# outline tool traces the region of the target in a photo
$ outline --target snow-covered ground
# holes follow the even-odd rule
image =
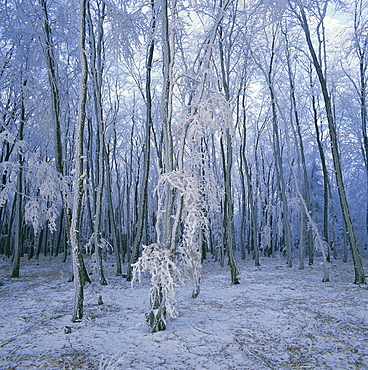
[[[102,287],[95,282],[85,288],[85,319],[79,323],[70,323],[74,284],[67,282],[70,272],[70,262],[62,263],[60,258],[43,258],[39,261],[23,258],[21,268],[21,278],[10,280],[11,266],[10,261],[0,261],[0,334],[0,369],[7,369],[168,369],[256,369],[368,369],[368,289],[353,284],[354,278],[352,262],[333,261],[329,266],[331,283],[322,283],[323,271],[320,261],[301,270],[286,267],[282,259],[261,258],[262,267],[255,267],[252,260],[238,261],[241,277],[241,285],[231,285],[229,268],[209,260],[204,263],[201,290],[198,299],[190,298],[191,288],[178,288],[177,299],[178,317],[168,320],[167,331],[149,334],[144,318],[148,305],[149,277],[131,289],[130,283],[114,274],[113,260],[108,260],[105,265],[109,285]],[[71,327],[71,333],[65,335],[65,326]],[[104,305],[97,305],[100,294]],[[365,258],[365,268],[368,272],[368,262]]]

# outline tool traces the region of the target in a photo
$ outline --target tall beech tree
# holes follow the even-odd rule
[[[18,162],[17,185],[16,189],[17,191],[15,199],[15,224],[16,228],[15,232],[14,255],[13,268],[11,276],[13,278],[19,277],[20,265],[20,259],[23,252],[23,214],[24,213],[23,206],[23,191],[24,187],[23,182],[23,175],[24,157],[22,151],[24,150],[20,147],[18,150]],[[25,90],[27,83],[27,79],[23,77],[23,73],[21,73],[20,105],[18,139],[20,142],[23,140],[25,121],[26,117],[25,112]]]
[[[324,101],[329,131],[334,168],[339,197],[344,223],[345,231],[348,237],[353,258],[355,273],[355,284],[366,284],[365,275],[363,265],[356,240],[355,232],[352,221],[349,207],[346,195],[345,186],[343,180],[340,155],[336,128],[334,120],[331,97],[328,91],[326,78],[321,64],[317,56],[312,40],[308,22],[304,5],[300,1],[296,1],[297,9],[293,7],[293,8],[303,30],[305,35],[308,47],[314,67],[316,71],[321,88]]]
[[[74,299],[72,321],[81,321],[83,317],[84,286],[86,281],[84,270],[84,264],[80,237],[82,204],[83,195],[84,173],[83,167],[84,159],[84,129],[86,117],[87,86],[88,72],[86,41],[86,26],[87,0],[81,0],[79,4],[80,29],[79,42],[81,68],[78,113],[76,126],[75,147],[75,159],[74,190],[72,218],[70,236],[73,260],[74,282]]]
[[[143,171],[140,187],[140,194],[137,225],[131,257],[128,265],[127,276],[129,282],[132,278],[132,264],[136,263],[139,257],[140,246],[142,241],[144,228],[144,221],[147,210],[148,184],[150,167],[151,145],[152,117],[152,101],[151,84],[152,76],[153,58],[155,46],[156,16],[156,9],[154,0],[151,0],[151,8],[152,14],[150,32],[148,46],[147,50],[146,65],[145,95],[146,111],[145,136],[144,148]]]
[[[103,52],[104,32],[105,5],[104,1],[97,1],[94,11],[96,20],[96,27],[94,27],[91,14],[91,4],[88,0],[86,14],[89,33],[90,45],[91,50],[90,55],[90,67],[93,90],[92,92],[93,96],[94,107],[97,130],[96,141],[96,166],[95,170],[97,181],[95,203],[94,227],[93,228],[94,252],[97,264],[97,270],[101,285],[107,285],[103,267],[102,248],[103,248],[102,237],[102,228],[103,198],[105,174],[105,124],[103,114],[102,88],[103,68]]]

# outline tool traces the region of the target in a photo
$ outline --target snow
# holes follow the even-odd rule
[[[331,283],[322,283],[323,269],[321,260],[303,270],[287,268],[282,258],[261,258],[261,267],[255,267],[252,260],[238,261],[241,284],[231,286],[229,267],[221,268],[218,263],[210,260],[204,262],[200,296],[196,299],[190,298],[192,287],[178,287],[176,308],[179,314],[175,319],[168,318],[167,331],[150,334],[144,319],[148,306],[149,275],[133,288],[122,278],[115,275],[114,262],[111,255],[105,264],[108,286],[101,286],[94,282],[85,288],[85,319],[79,323],[71,323],[73,284],[68,282],[71,262],[62,263],[61,258],[42,258],[38,261],[22,259],[20,278],[10,279],[11,265],[10,260],[0,261],[0,295],[1,299],[0,320],[0,369],[7,369],[186,369],[256,369],[368,369],[368,287],[354,285],[353,262],[344,263],[339,260],[329,263]],[[105,304],[97,305],[100,294]],[[71,333],[65,334],[65,326],[71,327]],[[364,259],[365,268],[368,272],[368,260]]]

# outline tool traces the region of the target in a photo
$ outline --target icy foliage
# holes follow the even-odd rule
[[[160,301],[159,297],[162,296],[162,300],[161,305],[164,305],[166,312],[173,317],[175,316],[175,287],[177,283],[186,284],[191,280],[194,285],[194,291],[193,296],[198,295],[201,270],[201,246],[202,240],[200,235],[207,228],[207,221],[203,207],[197,179],[174,170],[173,172],[161,175],[157,190],[159,201],[159,208],[158,217],[163,217],[163,209],[164,205],[162,197],[164,187],[167,183],[173,188],[178,190],[183,203],[181,218],[183,225],[183,231],[180,244],[174,252],[158,244],[152,244],[143,248],[142,256],[133,266],[133,282],[140,279],[142,271],[151,273],[151,284],[150,295],[151,307],[153,302]]]
[[[142,256],[139,259],[133,266],[133,273],[132,286],[136,280],[141,280],[141,274],[148,271],[151,275],[150,299],[150,303],[160,301],[161,305],[165,307],[167,313],[172,317],[176,317],[175,302],[175,281],[181,277],[180,271],[171,251],[156,244],[152,244],[148,246],[143,246]]]
[[[17,139],[11,132],[4,130],[0,135],[0,146],[5,144],[13,146],[13,153],[22,155],[22,167],[20,167],[19,159],[15,159],[6,161],[0,163],[0,174],[6,177],[6,181],[0,189],[0,207],[4,206],[16,192],[16,181],[20,168],[22,169],[27,181],[30,186],[23,195],[25,204],[24,213],[25,221],[32,224],[35,232],[43,225],[47,222],[51,231],[56,230],[56,222],[59,212],[60,190],[67,192],[69,187],[56,171],[52,162],[40,161],[38,157],[28,149],[25,141]]]
[[[222,131],[230,128],[231,134],[233,134],[232,115],[231,109],[228,102],[223,94],[216,91],[212,91],[208,91],[208,96],[198,104],[198,122],[200,122],[202,127],[204,124],[207,132],[208,133]]]
[[[0,175],[6,178],[5,184],[2,184],[0,188],[0,208],[4,206],[9,199],[16,191],[16,182],[13,180],[16,178],[19,168],[19,163],[9,160],[0,162]],[[5,131],[0,132],[0,146],[3,147],[6,145],[14,148],[12,152],[17,153],[21,152],[21,148],[23,144],[23,142],[17,140],[15,136],[8,130],[3,130]]]
[[[25,220],[33,225],[35,232],[37,232],[46,221],[51,231],[56,231],[56,221],[59,214],[58,204],[60,191],[60,178],[54,168],[48,162],[34,163],[30,162],[29,169],[27,172],[27,176],[31,179],[33,179],[33,183],[35,195],[28,200],[25,205]]]
[[[15,186],[13,182],[9,177],[7,182],[1,186],[0,191],[0,208],[3,207],[8,200],[11,195],[14,194],[15,190]],[[0,172],[1,176],[8,176],[8,174],[12,172],[14,167],[14,164],[7,162],[1,162],[0,165]]]

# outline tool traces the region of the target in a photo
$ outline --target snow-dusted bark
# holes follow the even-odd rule
[[[145,91],[146,105],[145,139],[144,148],[144,152],[143,175],[140,186],[140,194],[137,225],[132,252],[127,271],[127,279],[129,282],[132,278],[132,265],[138,261],[143,234],[145,214],[147,210],[148,182],[149,178],[150,166],[151,140],[152,120],[152,100],[151,87],[153,58],[155,46],[155,41],[154,36],[156,28],[156,9],[154,0],[151,0],[152,15],[150,32],[151,32],[147,51]]]
[[[271,56],[267,73],[267,82],[270,95],[272,112],[273,141],[273,149],[276,162],[275,166],[276,168],[277,180],[282,209],[282,224],[286,250],[288,267],[292,267],[292,240],[289,213],[289,208],[286,193],[287,191],[285,181],[281,148],[279,128],[276,99],[274,87],[273,72],[274,66],[276,35],[277,31],[276,28],[273,32],[271,46]]]
[[[344,222],[344,226],[349,240],[354,263],[355,275],[355,284],[363,284],[366,282],[364,269],[357,242],[348,204],[346,194],[342,173],[340,154],[336,129],[332,109],[331,99],[329,94],[325,75],[320,62],[319,61],[312,41],[307,18],[304,7],[300,1],[297,1],[300,13],[297,16],[305,35],[308,47],[314,67],[316,71],[321,88],[324,101],[331,143],[331,148],[334,168],[340,203]]]
[[[95,31],[91,15],[90,3],[87,4],[87,17],[91,49],[90,56],[91,60],[90,67],[92,77],[93,97],[97,127],[96,145],[97,153],[96,168],[97,178],[96,197],[93,234],[94,236],[95,255],[97,264],[97,271],[101,285],[108,285],[104,274],[102,254],[102,248],[103,244],[101,234],[102,225],[103,196],[105,172],[105,124],[103,115],[102,98],[102,79],[103,67],[102,52],[104,35],[103,32],[103,25],[105,14],[105,2],[98,5],[96,12],[97,14],[96,20],[97,24]]]
[[[55,56],[54,47],[51,31],[47,4],[46,0],[40,0],[40,4],[43,12],[43,24],[44,44],[42,47],[46,63],[50,88],[51,100],[52,116],[54,127],[54,139],[55,161],[56,169],[60,177],[62,184],[61,193],[63,209],[62,218],[64,222],[66,240],[64,247],[64,261],[66,258],[70,245],[69,246],[71,215],[71,211],[68,197],[67,186],[65,176],[63,150],[60,118],[61,114],[59,83],[57,72],[57,64]]]
[[[16,224],[14,248],[14,254],[13,267],[11,277],[14,278],[19,277],[20,263],[20,258],[22,253],[23,243],[22,224],[23,226],[23,167],[24,161],[23,154],[20,148],[18,155],[18,161],[19,167],[17,177],[17,191],[15,199],[15,220]],[[19,141],[23,140],[23,136],[25,121],[25,111],[24,92],[24,88],[27,83],[26,79],[20,83],[22,83],[21,91],[20,106],[19,128],[18,133],[18,139]]]
[[[86,49],[86,7],[87,0],[80,0],[80,38],[79,42],[81,65],[82,67],[80,79],[80,91],[75,141],[75,159],[76,163],[75,170],[73,206],[70,236],[73,259],[74,283],[74,299],[72,321],[80,321],[83,317],[84,286],[85,282],[84,265],[81,245],[80,240],[80,228],[81,224],[80,220],[82,207],[83,189],[84,176],[83,171],[83,167],[84,129],[86,114],[87,86],[87,79],[88,75]]]

